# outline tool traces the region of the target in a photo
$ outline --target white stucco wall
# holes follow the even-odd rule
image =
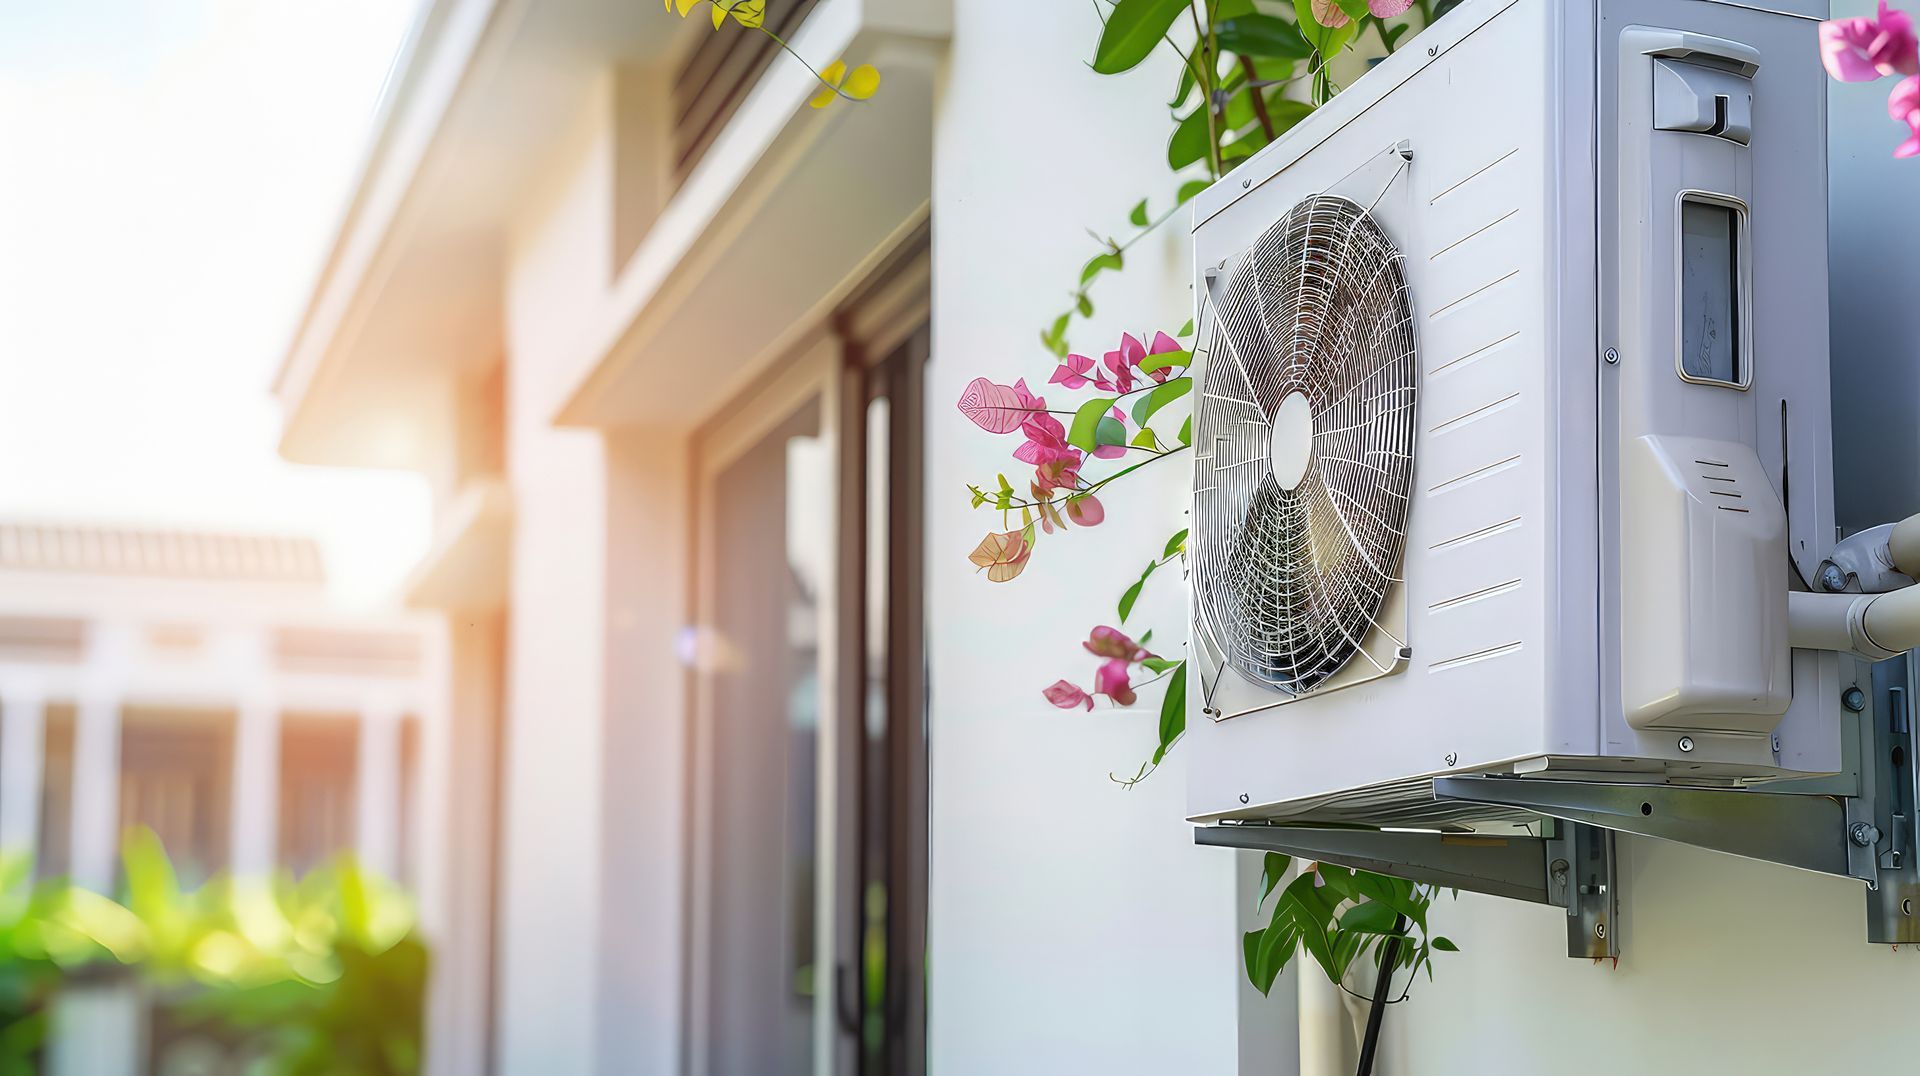
[[[503,1072],[589,1072],[594,1058],[596,941],[591,925],[599,914],[600,769],[605,561],[607,463],[601,437],[593,431],[554,429],[549,422],[555,402],[551,356],[569,343],[592,300],[605,286],[611,239],[611,148],[603,100],[589,101],[516,230],[506,298],[506,407],[508,472],[515,501],[515,531],[510,576],[503,785],[504,797],[497,1047]]]
[[[934,336],[928,395],[932,805],[930,1043],[933,1073],[1224,1073],[1236,1071],[1239,938],[1232,917],[1238,892],[1232,854],[1195,848],[1185,822],[1182,756],[1130,793],[1110,782],[1108,771],[1130,773],[1153,751],[1159,688],[1134,712],[1067,713],[1047,706],[1038,691],[1062,675],[1089,683],[1094,662],[1078,645],[1093,624],[1111,621],[1118,594],[1183,522],[1185,463],[1169,459],[1105,496],[1109,521],[1099,529],[1042,541],[1026,574],[1005,586],[986,582],[964,558],[996,519],[969,508],[963,483],[1005,472],[1023,489],[1030,470],[1008,458],[1017,441],[981,433],[953,409],[963,385],[977,374],[1043,386],[1055,365],[1035,335],[1062,308],[1092,247],[1085,226],[1125,233],[1127,212],[1142,195],[1164,208],[1177,186],[1164,168],[1165,102],[1176,82],[1170,55],[1119,79],[1096,76],[1075,58],[1090,57],[1100,28],[1092,5],[1059,5],[1038,19],[1029,0],[972,0],[955,4],[953,47],[936,109],[933,222]],[[1075,325],[1075,345],[1097,356],[1128,330],[1177,329],[1189,314],[1184,234],[1176,226],[1133,250],[1127,272],[1099,283],[1095,328]],[[1129,627],[1155,626],[1156,647],[1176,654],[1185,636],[1184,595],[1172,571],[1145,598]]]

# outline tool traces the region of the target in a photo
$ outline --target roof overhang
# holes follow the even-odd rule
[[[772,65],[620,272],[574,359],[554,422],[566,426],[689,428],[704,420],[819,325],[899,241],[922,226],[930,203],[934,93],[950,17],[946,0],[823,0],[792,39],[802,57],[872,63],[882,71],[881,89],[871,101],[807,108],[818,86],[805,68],[784,59]]]
[[[676,34],[661,34],[661,14],[652,4],[580,0],[431,0],[398,55],[361,175],[273,385],[286,417],[279,451],[296,462],[427,470],[445,443],[436,425],[451,421],[448,380],[494,365],[502,356],[501,304],[508,215],[549,149],[563,136],[564,120],[611,62],[643,62],[668,50]]]

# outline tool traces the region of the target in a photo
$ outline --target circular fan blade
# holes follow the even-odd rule
[[[1303,202],[1261,236],[1230,278],[1219,305],[1195,418],[1194,583],[1203,620],[1233,669],[1252,680],[1293,694],[1310,692],[1345,667],[1361,650],[1400,571],[1411,487],[1418,362],[1410,298],[1399,252],[1364,207],[1341,197],[1315,197]]]

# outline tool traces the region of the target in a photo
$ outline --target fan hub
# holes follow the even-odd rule
[[[1314,417],[1311,403],[1303,392],[1293,391],[1283,399],[1274,417],[1270,445],[1272,475],[1283,490],[1292,491],[1299,487],[1306,475],[1312,454]]]

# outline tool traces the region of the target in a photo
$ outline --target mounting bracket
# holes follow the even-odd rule
[[[1596,826],[1549,820],[1545,837],[1300,827],[1252,822],[1201,827],[1194,832],[1197,844],[1271,852],[1409,879],[1417,882],[1561,907],[1568,913],[1568,956],[1602,958],[1618,956],[1613,833]]]
[[[1195,831],[1198,844],[1273,851],[1453,888],[1562,907],[1569,914],[1568,953],[1571,957],[1616,957],[1619,953],[1614,837],[1617,832],[1662,839],[1865,882],[1868,942],[1879,944],[1920,943],[1920,790],[1912,697],[1914,654],[1872,664],[1858,662],[1845,692],[1848,771],[1836,777],[1727,789],[1479,775],[1435,777],[1434,799],[1535,812],[1543,821],[1543,837],[1329,828],[1253,823],[1214,825]]]

